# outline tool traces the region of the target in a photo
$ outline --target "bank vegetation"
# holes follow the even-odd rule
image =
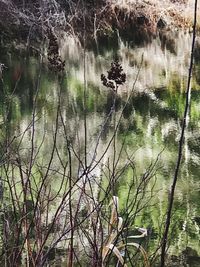
[[[48,28],[53,29],[57,34],[63,32],[77,37],[82,41],[84,31],[88,40],[93,41],[103,41],[120,35],[124,38],[132,41],[135,43],[149,40],[161,31],[175,31],[181,28],[185,30],[190,31],[192,27],[192,12],[194,4],[192,0],[168,0],[164,1],[154,0],[98,0],[70,0],[66,1],[62,0],[50,0],[46,1],[40,0],[33,1],[27,0],[22,1],[4,0],[0,0],[0,28],[1,46],[11,42],[20,40],[27,45],[33,45],[40,44],[42,39],[48,36]]]

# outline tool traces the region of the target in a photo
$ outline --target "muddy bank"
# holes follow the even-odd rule
[[[140,0],[136,1],[132,0],[105,0],[97,1],[93,0],[73,1],[54,0],[42,1],[34,1],[26,0],[22,1],[0,0],[0,8],[2,11],[0,17],[0,33],[1,47],[14,40],[22,42],[27,46],[33,46],[40,45],[43,39],[48,39],[48,29],[52,28],[56,35],[61,32],[66,32],[70,35],[76,36],[83,43],[84,39],[90,42],[103,42],[120,35],[123,39],[128,40],[136,44],[149,41],[161,32],[176,31],[179,29],[183,29],[187,31],[191,30],[192,25],[193,7],[191,0],[168,0],[164,1],[154,0]]]
[[[86,40],[93,40],[96,42],[105,42],[110,39],[115,38],[117,34],[124,39],[136,44],[150,41],[157,35],[169,32],[176,32],[179,30],[192,31],[194,2],[190,0],[168,0],[164,1],[156,0],[119,0],[111,1],[113,0],[98,1],[90,0],[81,7],[80,3],[74,5],[72,9],[77,11],[71,16],[70,23],[67,28],[67,31],[79,37],[82,42],[84,29],[86,29]],[[198,13],[200,15],[200,9]]]

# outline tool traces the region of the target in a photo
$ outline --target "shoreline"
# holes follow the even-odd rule
[[[3,11],[0,17],[0,46],[4,47],[12,43],[15,48],[17,42],[19,46],[34,47],[38,49],[43,41],[48,39],[48,29],[53,29],[54,34],[58,37],[63,35],[62,33],[74,36],[79,39],[82,44],[87,41],[86,46],[90,46],[90,43],[107,42],[119,36],[123,39],[129,41],[133,44],[139,44],[150,41],[157,36],[167,36],[179,31],[192,32],[193,12],[192,0],[168,0],[164,1],[154,0],[117,0],[113,1],[105,0],[98,1],[92,0],[85,1],[84,4],[79,4],[80,1],[74,0],[70,4],[62,0],[56,0],[57,6],[50,5],[39,6],[39,2],[32,4],[28,4],[23,7],[13,3],[14,1],[8,1],[0,0],[0,7]],[[200,19],[198,24],[197,31],[200,32]],[[200,7],[198,7],[198,14],[200,14]]]

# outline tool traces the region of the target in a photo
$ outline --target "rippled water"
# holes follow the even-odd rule
[[[31,131],[29,127],[34,106],[35,95],[37,94],[35,133],[35,147],[41,147],[36,164],[46,166],[51,156],[50,151],[52,146],[56,119],[56,112],[60,91],[61,97],[60,102],[62,117],[66,127],[68,138],[80,157],[84,162],[85,137],[84,132],[84,92],[86,96],[87,140],[87,161],[92,162],[97,141],[99,144],[93,164],[104,154],[101,164],[96,166],[90,174],[95,180],[92,184],[95,194],[98,195],[98,182],[102,174],[102,166],[113,160],[113,147],[105,151],[106,146],[113,134],[113,118],[106,119],[113,105],[113,93],[103,86],[100,78],[101,74],[107,72],[113,59],[118,58],[127,76],[126,84],[120,87],[116,99],[116,109],[115,121],[122,117],[119,125],[116,141],[116,150],[118,155],[123,144],[125,149],[120,156],[118,166],[122,167],[127,163],[127,156],[134,154],[133,158],[135,177],[140,177],[158,157],[156,171],[147,188],[145,207],[137,215],[134,219],[135,226],[145,227],[151,230],[149,247],[154,249],[161,235],[160,230],[165,215],[171,182],[177,157],[178,144],[184,108],[185,92],[190,56],[191,36],[179,33],[174,36],[166,38],[162,36],[143,46],[137,47],[119,40],[108,48],[99,46],[93,50],[84,50],[77,41],[71,38],[64,38],[60,44],[62,57],[66,62],[66,70],[60,87],[56,76],[48,70],[45,59],[40,68],[39,58],[20,54],[12,54],[1,55],[1,60],[8,68],[4,70],[0,96],[0,123],[2,131],[0,135],[1,145],[5,140],[5,119],[7,133],[11,140],[15,135],[17,142],[21,140],[21,149],[25,165],[30,160]],[[199,235],[200,219],[200,120],[200,60],[197,52],[196,55],[192,86],[191,104],[189,120],[185,141],[182,164],[176,191],[172,224],[170,253],[178,255],[188,246],[200,253]],[[120,207],[123,210],[131,181],[133,177],[132,171],[128,170],[121,174],[114,193],[119,197]],[[57,147],[60,156],[65,163],[67,157],[65,136],[59,124]],[[55,171],[55,177],[49,181],[55,191],[59,188],[60,180],[58,173],[61,163],[57,154],[51,167]],[[80,163],[74,155],[73,162],[73,177],[79,176],[81,172]],[[16,143],[10,148],[14,154]],[[49,214],[50,218],[54,216],[53,209]],[[4,154],[0,161],[4,163]],[[126,105],[126,99],[130,96],[129,101]],[[84,181],[79,181],[80,188]],[[100,131],[102,136],[98,140]],[[76,194],[74,199],[76,203]]]

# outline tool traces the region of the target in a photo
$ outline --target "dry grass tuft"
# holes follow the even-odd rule
[[[110,204],[112,207],[111,215],[110,217],[109,228],[108,237],[103,246],[102,251],[102,267],[106,266],[106,259],[109,255],[109,254],[113,253],[121,264],[123,265],[121,266],[127,267],[125,260],[122,253],[125,248],[132,247],[136,248],[141,254],[143,257],[143,262],[145,267],[150,267],[148,256],[144,248],[139,244],[135,242],[126,242],[122,239],[123,240],[118,241],[120,235],[123,231],[123,218],[119,216],[119,202],[118,197],[114,196],[113,197],[112,201]],[[128,235],[127,240],[140,238],[147,236],[147,229],[143,228],[137,228],[137,229],[141,234],[139,235],[133,236],[129,236]]]
[[[194,2],[193,0],[119,0],[115,1],[111,1],[112,10],[117,8],[121,10],[125,15],[123,16],[131,16],[136,18],[141,17],[145,17],[148,21],[149,24],[151,24],[151,28],[155,30],[156,28],[165,27],[172,29],[175,28],[180,28],[187,29],[191,27],[193,18]],[[200,6],[198,13],[200,18]],[[199,23],[200,25],[200,21],[198,19]],[[161,22],[162,19],[162,24]]]

